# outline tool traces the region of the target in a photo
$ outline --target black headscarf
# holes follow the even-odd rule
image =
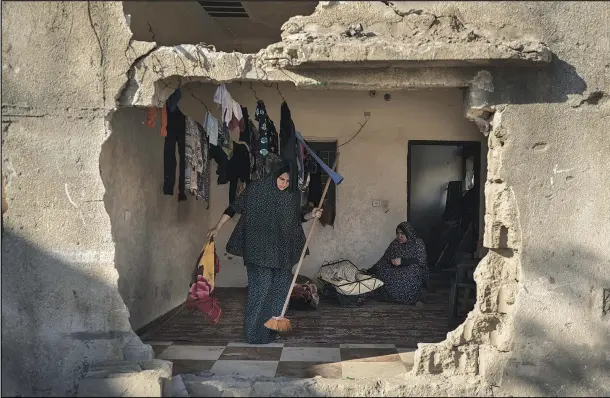
[[[289,170],[289,166],[284,163],[278,163],[273,172],[261,179],[250,183],[245,190],[234,202],[231,206],[235,212],[242,214],[226,246],[227,252],[234,255],[243,257],[245,265],[274,268],[292,267],[298,261],[305,242],[305,236],[301,223],[301,215],[299,211],[300,198],[298,192],[292,193],[287,190],[281,191],[277,186],[277,177]]]
[[[275,168],[273,175],[274,175],[276,180],[283,174],[286,173],[290,175],[291,168],[289,164],[286,162],[281,162],[277,164],[276,163]],[[290,180],[290,184],[289,186],[293,184],[293,180]]]
[[[384,286],[380,289],[379,296],[380,299],[406,304],[415,304],[421,297],[421,289],[423,284],[427,281],[428,275],[425,246],[422,240],[416,236],[411,225],[406,222],[397,225],[397,231],[403,232],[407,238],[407,242],[401,243],[395,238],[386,250],[383,256],[373,267],[378,278],[384,282]],[[395,259],[401,259],[401,266],[395,266],[390,263]]]
[[[392,259],[401,258],[408,258],[415,259],[421,268],[426,267],[427,269],[425,245],[422,240],[417,236],[413,227],[406,221],[401,223],[397,227],[397,231],[403,232],[407,239],[406,243],[401,243],[396,239],[390,244],[385,253],[383,259],[387,260],[388,264]]]

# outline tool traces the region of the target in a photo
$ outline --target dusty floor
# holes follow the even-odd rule
[[[291,320],[294,330],[291,334],[282,336],[279,342],[260,346],[244,344],[241,336],[243,311],[246,295],[246,289],[231,288],[217,289],[216,295],[223,310],[223,315],[218,325],[211,325],[201,317],[183,309],[154,329],[142,336],[145,341],[152,345],[158,358],[171,360],[174,364],[174,374],[201,374],[279,377],[313,377],[318,375],[327,378],[366,378],[378,373],[398,375],[411,371],[413,355],[418,343],[429,343],[443,341],[449,329],[446,314],[448,299],[448,286],[446,282],[436,281],[434,291],[428,295],[426,302],[422,307],[396,305],[369,300],[357,308],[342,308],[334,299],[322,298],[318,309],[309,311],[288,310],[288,316]]]

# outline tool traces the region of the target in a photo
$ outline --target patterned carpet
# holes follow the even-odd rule
[[[398,347],[416,348],[418,342],[430,343],[444,340],[449,329],[446,312],[448,300],[448,290],[446,286],[437,286],[433,293],[428,294],[425,304],[421,307],[384,303],[368,300],[359,308],[345,308],[340,306],[335,298],[322,298],[318,310],[297,311],[289,309],[287,316],[291,321],[293,332],[282,336],[282,342],[304,346],[315,344],[393,344]],[[184,309],[173,314],[171,318],[164,320],[159,324],[151,325],[143,336],[143,340],[178,343],[182,342],[220,346],[243,341],[242,334],[242,323],[246,294],[245,288],[218,288],[215,293],[223,312],[220,322],[216,325],[211,325],[199,314],[193,314]]]

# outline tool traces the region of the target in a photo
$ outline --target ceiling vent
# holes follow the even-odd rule
[[[199,1],[199,3],[210,16],[214,18],[248,18],[249,16],[240,1],[212,0],[210,1]]]

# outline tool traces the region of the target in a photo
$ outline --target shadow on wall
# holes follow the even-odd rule
[[[173,196],[162,195],[164,138],[160,136],[160,111],[157,115],[156,128],[148,128],[145,123],[147,111],[137,108],[127,108],[114,112],[111,123],[112,133],[102,146],[100,158],[100,172],[105,189],[104,202],[111,221],[112,236],[115,243],[115,265],[119,274],[119,290],[129,310],[132,327],[136,330],[184,302],[194,265],[203,246],[209,222],[205,202],[188,195],[187,201],[178,203],[178,185],[176,181]]]
[[[124,344],[135,336],[126,319],[123,303],[115,289],[102,281],[103,273],[93,251],[89,253],[85,250],[74,253],[65,251],[54,254],[42,250],[6,227],[2,242],[2,396],[71,396],[76,394],[78,381],[85,375],[91,364],[98,361],[124,359]]]
[[[508,375],[509,386],[505,382],[501,385],[513,391],[528,391],[528,395],[541,396],[610,396],[610,315],[602,315],[602,292],[599,286],[610,287],[610,276],[609,272],[594,274],[590,270],[593,263],[602,269],[610,269],[610,260],[601,258],[587,249],[566,245],[562,247],[524,250],[524,254],[529,255],[533,264],[541,264],[539,270],[522,270],[523,278],[530,282],[522,287],[518,297],[519,312],[514,331],[516,339],[525,342],[520,346],[515,346],[512,358],[505,369],[505,379]],[[603,273],[605,278],[599,278]]]
[[[568,95],[582,95],[587,89],[587,84],[572,65],[558,58],[554,53],[550,65],[537,68],[504,68],[496,69],[493,73],[495,90],[494,95],[494,102],[508,104],[556,103],[563,103],[569,100]]]

